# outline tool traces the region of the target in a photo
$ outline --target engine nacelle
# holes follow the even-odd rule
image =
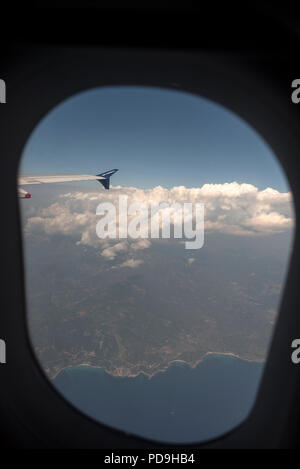
[[[18,191],[18,197],[21,198],[31,198],[31,194],[23,189],[21,188],[19,188]]]

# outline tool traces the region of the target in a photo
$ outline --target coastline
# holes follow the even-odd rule
[[[169,367],[176,363],[182,363],[188,366],[193,369],[195,368],[202,362],[210,355],[221,356],[230,356],[230,357],[249,362],[260,363],[264,363],[265,359],[256,360],[244,358],[238,355],[231,352],[213,352],[209,351],[204,354],[200,359],[193,363],[190,363],[184,360],[179,359],[175,359],[171,361],[166,365],[153,373],[146,373],[145,371],[141,371],[136,373],[132,373],[127,375],[122,375],[110,372],[101,366],[93,365],[86,363],[81,363],[77,365],[73,365],[67,366],[63,368],[56,372],[53,376],[49,377],[51,381],[55,380],[59,374],[66,370],[81,367],[87,367],[104,370],[108,374],[113,377],[134,378],[142,374],[146,376],[149,380],[157,374],[166,372]]]

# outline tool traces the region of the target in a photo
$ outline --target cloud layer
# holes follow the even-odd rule
[[[233,182],[221,184],[206,184],[199,188],[188,188],[180,186],[169,189],[158,186],[152,189],[140,189],[132,187],[113,186],[110,191],[89,193],[77,192],[61,195],[56,202],[45,208],[38,210],[35,216],[30,216],[27,220],[25,229],[27,234],[36,233],[72,235],[76,240],[76,244],[90,246],[100,249],[104,259],[113,260],[121,253],[128,253],[128,258],[119,266],[132,268],[140,265],[141,260],[135,259],[140,250],[147,249],[152,244],[149,239],[99,239],[96,234],[96,225],[100,217],[96,213],[96,209],[99,203],[111,202],[118,208],[119,195],[128,195],[128,204],[139,202],[147,205],[165,203],[171,205],[175,203],[203,203],[205,208],[205,219],[204,223],[205,233],[214,232],[225,233],[240,236],[247,236],[268,235],[285,231],[293,227],[292,197],[290,193],[281,193],[274,189],[270,188],[260,191],[253,185]]]

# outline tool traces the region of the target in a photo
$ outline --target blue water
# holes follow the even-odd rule
[[[93,418],[112,427],[148,438],[171,443],[197,442],[218,436],[236,426],[246,418],[253,405],[261,376],[263,364],[245,361],[237,358],[224,355],[209,355],[195,369],[182,362],[175,362],[164,372],[156,374],[150,379],[142,374],[134,378],[114,377],[100,369],[83,366],[65,369],[53,380],[55,387],[75,406]]]

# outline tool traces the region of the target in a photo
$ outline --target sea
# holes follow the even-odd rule
[[[166,443],[196,443],[218,437],[234,428],[245,420],[252,409],[258,390],[263,368],[263,363],[247,361],[226,354],[209,354],[194,369],[184,362],[173,362],[164,372],[160,372],[149,378],[143,374],[133,377],[116,377],[109,374],[103,369],[86,366],[69,367],[61,371],[52,382],[59,392],[78,409],[102,424],[148,439]]]

